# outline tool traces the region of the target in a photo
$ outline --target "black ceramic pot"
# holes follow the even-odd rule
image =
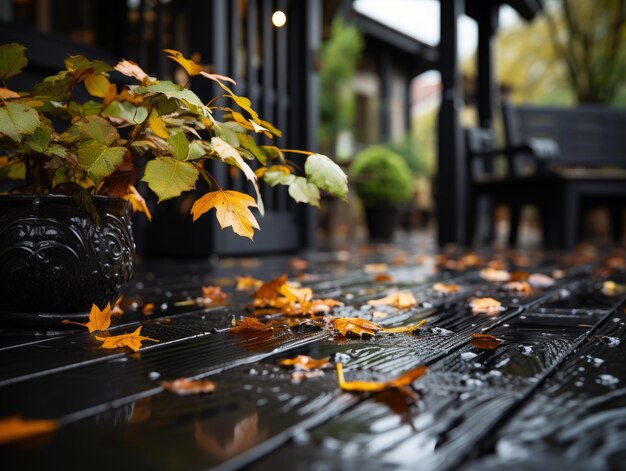
[[[367,206],[364,208],[369,237],[372,242],[389,242],[392,238],[398,219],[399,212],[397,207],[392,205],[382,205],[380,206]]]
[[[34,196],[0,196],[0,324],[58,327],[62,319],[80,320],[86,319],[93,303],[101,307],[116,299],[132,277],[134,269],[135,247],[132,233],[130,203],[124,199],[96,196],[93,200],[100,218],[99,225],[82,209],[77,206],[72,197],[60,195]]]

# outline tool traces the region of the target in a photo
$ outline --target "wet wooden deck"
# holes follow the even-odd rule
[[[459,270],[438,267],[421,246],[406,246],[307,254],[308,268],[294,272],[287,257],[196,262],[143,262],[125,299],[126,314],[114,323],[112,334],[131,332],[141,321],[144,335],[161,340],[158,344],[147,342],[140,352],[101,349],[83,329],[53,336],[36,336],[13,330],[0,331],[0,418],[18,414],[26,418],[57,419],[62,425],[58,431],[0,447],[0,469],[228,469],[363,470],[374,469],[475,470],[528,469],[554,470],[625,469],[626,455],[626,328],[623,295],[603,292],[603,281],[626,282],[622,253],[611,259],[607,269],[605,255],[562,258],[539,254],[504,256],[510,271],[552,274],[556,268],[564,272],[555,285],[526,296],[512,296],[479,276],[480,265]],[[411,290],[419,304],[408,310],[386,309],[387,317],[372,319],[386,327],[413,324],[426,318],[427,324],[416,333],[379,335],[371,339],[351,339],[314,326],[296,326],[267,334],[237,335],[228,331],[234,319],[249,315],[250,292],[235,292],[233,276],[249,274],[268,280],[284,273],[312,288],[316,297],[335,298],[346,304],[329,315],[373,318],[367,300],[378,298],[397,288]],[[333,367],[314,377],[294,383],[289,369],[277,365],[278,360],[300,354],[330,358],[345,365],[347,379],[388,379],[419,365],[429,365],[429,373],[412,384],[420,399],[412,403],[393,390],[374,395],[341,392]],[[180,396],[163,390],[160,382],[182,377],[211,379],[218,386],[213,394]],[[221,285],[232,297],[226,306],[181,306],[176,303],[199,296],[202,285]],[[495,316],[472,314],[468,300],[486,295],[500,299],[507,308]],[[474,332],[489,332],[504,341],[496,349],[482,350],[469,343]],[[364,266],[384,262],[395,281],[375,282]],[[461,285],[464,291],[450,296],[433,293],[432,284],[442,279]],[[140,311],[147,302],[156,305],[150,317]]]

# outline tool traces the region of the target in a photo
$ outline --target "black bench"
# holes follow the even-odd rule
[[[552,108],[504,105],[503,109],[504,123],[507,146],[502,149],[496,148],[494,131],[477,128],[466,130],[466,140],[471,179],[470,202],[477,216],[473,220],[478,219],[480,197],[488,197],[496,204],[508,204],[511,208],[511,229],[509,244],[515,245],[520,207],[525,204],[533,204],[539,208],[542,219],[545,245],[553,247],[571,248],[581,235],[581,216],[586,208],[595,205],[606,206],[611,213],[613,236],[617,242],[623,234],[622,213],[626,203],[626,111],[597,106],[570,108]],[[489,160],[498,155],[506,155],[508,163],[505,176],[493,174]],[[471,223],[468,228],[468,240],[472,240],[474,228]]]

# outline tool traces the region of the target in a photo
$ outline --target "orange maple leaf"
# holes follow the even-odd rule
[[[222,229],[229,227],[237,234],[252,240],[254,235],[254,229],[260,229],[258,222],[249,208],[257,207],[256,201],[249,195],[237,191],[217,189],[219,190],[207,193],[194,202],[191,211],[194,222],[203,214],[213,208],[216,208],[216,217]]]
[[[181,378],[174,380],[161,382],[161,386],[168,391],[173,392],[179,395],[185,395],[207,393],[211,393],[215,391],[216,387],[215,383],[207,379],[197,380],[192,380],[185,378]]]
[[[450,294],[460,292],[462,289],[462,287],[458,285],[454,284],[450,284],[442,283],[438,282],[440,283],[436,283],[432,286],[433,291],[444,294]]]
[[[280,289],[287,281],[287,275],[285,274],[277,278],[269,281],[265,283],[256,291],[255,296],[256,299],[265,300],[270,300],[279,297],[280,293]]]
[[[319,359],[315,359],[309,356],[303,355],[299,355],[294,358],[281,360],[277,363],[284,366],[293,366],[299,369],[307,371],[323,368],[330,365],[329,357]]]
[[[265,324],[252,317],[245,317],[237,322],[237,325],[229,329],[229,331],[235,333],[239,333],[247,331],[268,331],[272,330],[272,327]]]
[[[385,382],[365,381],[345,381],[343,371],[343,366],[341,363],[337,363],[336,368],[338,377],[339,385],[342,390],[353,392],[380,392],[392,388],[402,389],[408,386],[428,371],[428,367],[423,365],[408,371],[397,378]]]
[[[54,420],[40,420],[24,419],[20,416],[15,416],[7,417],[0,419],[0,444],[4,444],[30,437],[50,432],[56,430],[59,426],[58,422]]]
[[[90,333],[97,331],[103,331],[108,329],[111,323],[111,318],[112,312],[110,303],[107,303],[106,307],[101,311],[94,303],[92,306],[89,317],[89,322],[85,323],[81,323],[67,320],[62,321],[63,324],[75,324],[87,327]]]
[[[148,341],[159,342],[159,340],[139,335],[143,326],[139,326],[135,331],[129,334],[124,334],[116,336],[104,337],[95,336],[96,339],[103,342],[100,348],[111,349],[127,346],[136,352],[142,347],[142,341]]]
[[[204,298],[211,300],[211,303],[222,303],[226,302],[228,298],[228,294],[224,293],[221,287],[217,286],[202,286],[201,288]]]
[[[344,336],[352,335],[359,337],[365,336],[370,337],[374,336],[376,332],[382,330],[382,328],[379,324],[359,318],[353,317],[347,317],[343,318],[338,318],[334,319],[334,327]]]

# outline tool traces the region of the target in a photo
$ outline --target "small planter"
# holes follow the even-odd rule
[[[366,222],[370,240],[374,242],[388,242],[392,239],[394,231],[398,221],[399,212],[397,207],[393,205],[383,205],[381,206],[365,206],[365,212]]]
[[[35,196],[0,196],[0,323],[6,325],[33,326],[61,326],[62,319],[79,320],[87,319],[92,303],[102,307],[118,297],[133,275],[135,250],[130,217],[131,213],[130,203],[123,199],[98,196],[92,198],[100,218],[99,225],[82,209],[77,207],[72,197],[59,195]]]

